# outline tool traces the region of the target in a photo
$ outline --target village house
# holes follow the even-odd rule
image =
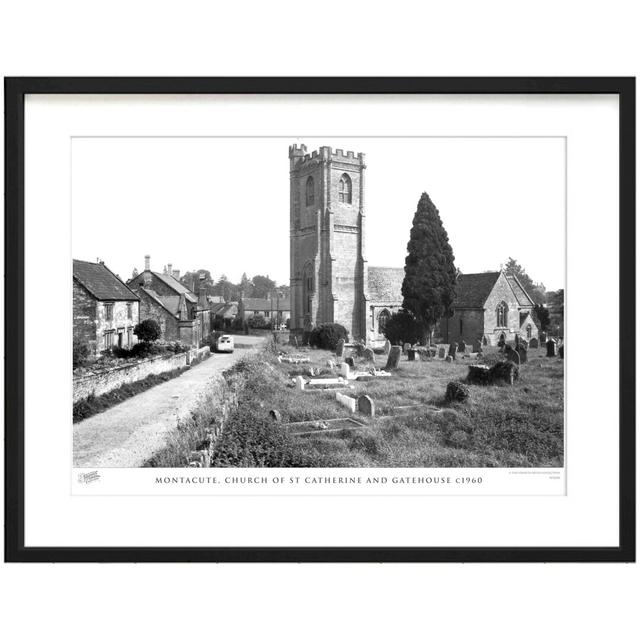
[[[270,295],[266,298],[245,298],[242,294],[238,303],[237,315],[245,321],[254,316],[260,316],[264,317],[266,321],[272,322],[276,326],[285,323],[290,318],[291,312],[291,303],[289,297],[281,297],[277,295]]]
[[[502,341],[509,342],[515,340],[516,336],[528,340],[538,337],[538,328],[531,314],[535,305],[519,281],[515,276],[508,276],[502,271],[459,275],[456,288],[456,299],[453,306],[453,316],[440,319],[438,334],[441,340],[448,343],[463,341],[469,343],[478,340],[487,345],[496,345]]]
[[[138,296],[121,280],[101,262],[96,263],[73,259],[73,343],[88,345],[91,355],[96,356],[104,350],[117,346],[121,348],[130,348],[138,341],[133,331],[139,320],[140,301]]]
[[[199,346],[203,338],[211,332],[210,305],[206,295],[206,288],[202,282],[197,294],[188,288],[178,279],[179,274],[169,263],[162,273],[152,271],[150,267],[150,255],[145,257],[145,268],[143,272],[136,275],[128,282],[129,287],[140,297],[140,320],[149,319],[157,320],[161,330],[161,339],[165,341],[178,341],[188,345]]]
[[[218,296],[209,296],[210,306],[210,310],[212,326],[221,326],[227,329],[231,328],[232,323],[236,318],[238,314],[238,302],[225,302],[222,300],[217,300]]]

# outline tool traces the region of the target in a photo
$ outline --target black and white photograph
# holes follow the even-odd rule
[[[177,136],[77,136],[71,140],[71,220],[73,293],[73,459],[77,471],[115,467],[228,468],[564,468],[565,458],[565,403],[566,139],[562,136],[304,136]]]

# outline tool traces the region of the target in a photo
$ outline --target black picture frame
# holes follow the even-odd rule
[[[635,78],[627,77],[366,77],[233,77],[203,78],[179,77],[26,77],[5,79],[5,541],[5,561],[12,562],[635,562],[635,135]],[[619,431],[619,545],[614,547],[302,547],[184,547],[26,547],[24,537],[25,496],[24,487],[24,256],[24,168],[25,138],[24,104],[26,94],[232,94],[615,94],[619,97],[620,290],[625,309],[619,313],[620,348]]]

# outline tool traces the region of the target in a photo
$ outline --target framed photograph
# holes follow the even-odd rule
[[[6,514],[5,557],[8,561],[557,562],[633,562],[635,554],[635,78],[6,78],[5,83],[5,290]]]

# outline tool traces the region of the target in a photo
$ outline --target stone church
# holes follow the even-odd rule
[[[381,332],[390,315],[399,310],[403,301],[401,290],[405,267],[369,267],[366,256],[365,154],[323,146],[309,154],[305,145],[291,145],[289,149],[290,171],[290,262],[291,332],[302,332],[322,323],[333,322],[341,324],[347,328],[351,340],[360,339],[375,347],[384,343],[385,339]],[[463,295],[454,311],[454,317],[439,327],[440,338],[446,340],[482,340],[487,344],[494,344],[501,336],[530,338],[537,330],[530,314],[534,304],[517,280],[494,271],[488,278],[483,274],[467,274],[460,279],[459,288]],[[497,300],[496,310],[491,306]]]

